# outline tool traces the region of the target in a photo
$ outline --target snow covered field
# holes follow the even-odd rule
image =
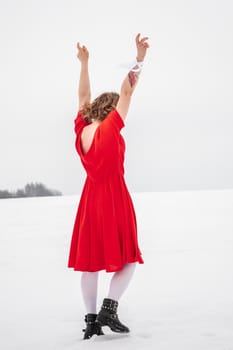
[[[120,319],[131,328],[131,333],[127,335],[116,334],[104,327],[106,335],[83,341],[81,331],[84,326],[84,317],[85,311],[80,291],[80,273],[67,268],[68,252],[74,220],[80,196],[70,196],[0,200],[0,274],[1,284],[0,327],[1,331],[0,348],[4,350],[110,349],[120,349],[193,350],[233,350],[233,190],[140,193],[131,194],[134,203],[138,221],[139,241],[145,264],[138,265],[130,285],[120,301],[118,312]],[[100,273],[98,303],[100,305],[107,292],[108,283],[112,274]]]

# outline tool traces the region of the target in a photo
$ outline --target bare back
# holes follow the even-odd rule
[[[81,134],[81,144],[84,155],[85,154],[89,151],[91,145],[94,137],[95,132],[98,126],[98,124],[93,122],[93,123],[84,127]]]

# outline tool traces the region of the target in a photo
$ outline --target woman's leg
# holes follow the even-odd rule
[[[108,294],[108,298],[113,300],[118,301],[126,289],[132,277],[136,267],[136,262],[134,263],[129,263],[125,264],[122,270],[115,272],[110,282],[109,292]]]
[[[81,278],[81,288],[84,301],[87,313],[97,314],[96,313],[97,294],[98,282],[98,271],[96,272],[83,272]]]

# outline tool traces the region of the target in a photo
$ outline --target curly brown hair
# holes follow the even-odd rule
[[[87,122],[91,122],[93,118],[102,121],[106,118],[109,113],[115,108],[119,99],[119,94],[115,92],[105,92],[100,95],[96,98],[95,98],[93,102],[89,103],[86,103],[83,107],[81,111],[83,117]]]

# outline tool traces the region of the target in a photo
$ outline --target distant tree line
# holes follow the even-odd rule
[[[19,189],[15,192],[10,192],[7,190],[0,190],[0,198],[11,198],[28,197],[47,196],[61,196],[62,194],[60,191],[48,189],[44,184],[35,182],[37,183],[27,183],[23,189]]]

